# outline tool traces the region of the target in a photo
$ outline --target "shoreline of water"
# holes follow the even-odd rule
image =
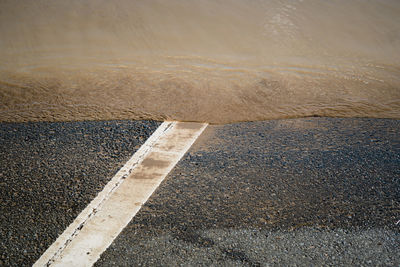
[[[221,123],[316,116],[400,118],[400,17],[400,1],[329,1],[309,0],[287,1],[269,0],[245,1],[241,0],[195,1],[170,0],[167,5],[161,0],[137,1],[122,0],[115,2],[86,0],[72,1],[67,5],[62,1],[22,1],[18,4],[13,1],[3,0],[0,6],[0,121],[60,121],[83,120],[139,119],[194,121]]]

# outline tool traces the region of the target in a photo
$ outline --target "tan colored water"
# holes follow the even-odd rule
[[[286,1],[270,0],[113,0],[20,0],[0,0],[0,121],[38,121],[117,119],[170,119],[190,121],[205,121],[214,123],[308,116],[352,116],[400,118],[400,1],[396,0],[319,0]]]

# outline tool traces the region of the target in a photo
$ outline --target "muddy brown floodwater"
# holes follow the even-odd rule
[[[242,0],[168,0],[127,1],[77,0],[66,1],[56,0],[18,1],[0,0],[0,121],[52,121],[130,119],[168,119],[216,123],[310,116],[366,117],[400,118],[400,1],[358,0],[299,0],[295,1],[261,0],[248,1]]]

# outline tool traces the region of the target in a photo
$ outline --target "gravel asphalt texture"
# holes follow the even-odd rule
[[[400,219],[400,120],[379,119],[304,118],[299,119],[241,123],[226,125],[209,126],[121,234],[101,257],[95,266],[333,266],[400,266],[400,225],[396,224]]]
[[[1,205],[0,216],[1,220],[0,239],[0,266],[31,266],[89,203],[131,156],[145,141],[160,124],[159,122],[145,121],[114,121],[100,122],[26,123],[0,123],[0,200]]]

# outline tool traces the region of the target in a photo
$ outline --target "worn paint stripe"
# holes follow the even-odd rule
[[[164,122],[159,127],[145,143],[120,170],[98,195],[78,216],[74,221],[45,252],[33,266],[91,266],[98,260],[100,256],[132,219],[155,190],[195,141],[206,127],[207,123],[175,122]]]

